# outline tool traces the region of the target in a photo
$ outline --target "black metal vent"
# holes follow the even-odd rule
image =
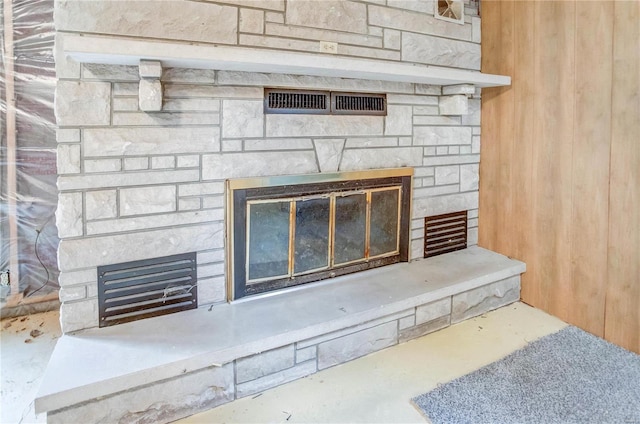
[[[386,99],[384,94],[368,94],[346,93],[332,93],[332,105],[333,109],[336,114],[363,114],[386,115]]]
[[[273,89],[265,88],[264,110],[265,114],[319,114],[386,115],[386,94],[343,93],[326,91],[290,90],[280,89]]]
[[[428,217],[425,218],[425,237],[424,258],[429,257],[467,248],[467,211],[452,213]]]
[[[104,327],[145,318],[162,315],[197,308],[197,267],[196,252],[138,261],[102,266],[98,267],[98,282],[99,326]]]

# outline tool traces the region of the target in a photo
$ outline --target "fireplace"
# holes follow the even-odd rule
[[[228,288],[229,300],[233,300],[404,261],[408,262],[412,168],[375,170],[227,180]]]

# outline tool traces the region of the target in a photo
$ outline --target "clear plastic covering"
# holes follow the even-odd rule
[[[0,129],[2,153],[1,159],[0,192],[2,203],[0,211],[0,236],[2,241],[0,271],[0,284],[6,296],[9,271],[11,294],[22,293],[25,297],[40,296],[58,290],[58,274],[56,254],[59,241],[54,216],[57,203],[56,173],[56,145],[54,107],[53,103],[55,87],[53,0],[0,0],[2,19],[0,23],[1,52],[0,61]]]

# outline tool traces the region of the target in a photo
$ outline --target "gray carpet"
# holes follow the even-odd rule
[[[640,423],[640,356],[616,346],[574,327],[568,327],[560,331],[542,338],[500,360],[412,399],[413,404],[434,424],[449,423],[613,423]]]

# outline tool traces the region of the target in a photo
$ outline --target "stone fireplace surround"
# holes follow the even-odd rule
[[[36,411],[48,411],[48,422],[166,422],[269,388],[427,333],[517,300],[523,264],[477,247],[478,169],[480,146],[480,87],[509,85],[509,77],[480,74],[480,18],[471,9],[465,25],[436,22],[428,1],[317,1],[312,11],[302,1],[272,0],[250,3],[238,0],[166,2],[161,11],[144,2],[129,2],[134,12],[123,17],[117,1],[60,1],[56,3],[56,47],[59,198],[58,212],[61,321],[65,335],[59,340],[36,401]],[[225,304],[224,181],[229,178],[409,167],[414,168],[410,261],[258,299]],[[97,329],[96,266],[197,251],[199,309]],[[388,101],[387,117],[262,115],[262,95],[265,87],[386,93]],[[468,209],[469,249],[421,261],[425,216]],[[335,40],[338,55],[315,54],[318,38]],[[359,25],[343,20],[338,28],[332,14],[342,14]],[[149,19],[157,25],[140,25],[131,18]],[[144,58],[154,66],[140,66]]]

